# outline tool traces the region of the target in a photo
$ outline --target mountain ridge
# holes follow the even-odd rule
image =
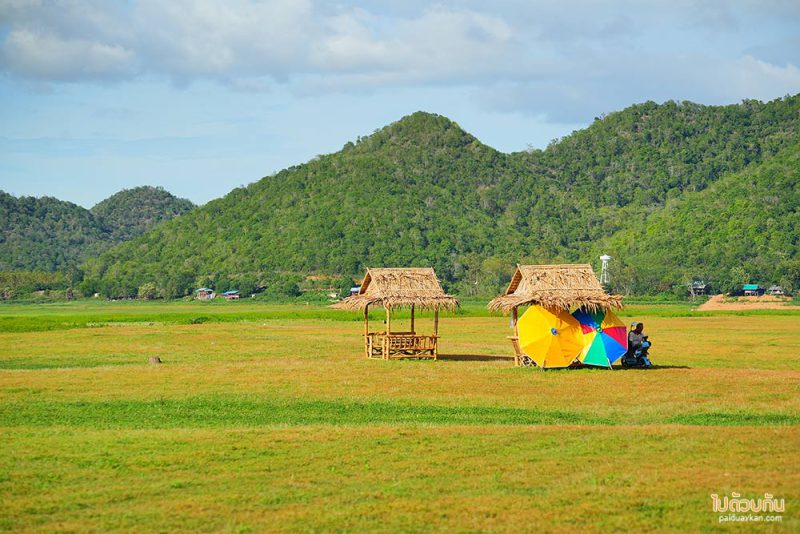
[[[689,103],[643,103],[608,115],[543,150],[505,154],[483,144],[448,118],[425,112],[414,113],[344,146],[342,150],[281,171],[234,191],[176,220],[163,223],[146,234],[86,262],[87,289],[114,295],[132,294],[146,281],[160,287],[165,296],[186,295],[199,280],[233,286],[240,280],[265,286],[276,278],[321,274],[357,276],[369,265],[433,265],[443,282],[456,291],[487,293],[502,285],[503,272],[518,262],[585,261],[613,233],[646,224],[648,216],[685,194],[706,189],[721,178],[760,164],[799,142],[800,95],[765,103],[747,101],[735,106],[705,106]],[[649,272],[635,284],[634,293],[665,287],[664,280],[680,283],[688,270],[703,271],[700,262],[678,272]]]

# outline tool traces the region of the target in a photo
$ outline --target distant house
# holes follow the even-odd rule
[[[196,290],[196,298],[202,300],[210,300],[216,297],[213,289],[204,287]]]
[[[776,285],[771,285],[767,290],[767,294],[774,296],[785,296],[786,292],[783,287]]]
[[[744,293],[744,296],[759,296],[763,295],[765,291],[763,287],[758,284],[745,284],[741,287]]]
[[[240,292],[237,290],[231,290],[223,293],[225,300],[238,300],[240,297]]]
[[[353,296],[358,294],[360,290],[360,286],[355,286],[350,288],[350,296]]]
[[[710,294],[711,286],[703,281],[692,281],[688,286],[689,293],[692,297],[696,296],[700,296]]]

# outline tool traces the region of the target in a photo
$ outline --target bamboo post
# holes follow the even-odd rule
[[[391,326],[391,307],[387,305],[386,310],[386,333],[384,337],[384,341],[383,346],[384,347],[383,354],[384,359],[389,359],[390,340]]]
[[[435,305],[434,308],[434,351],[433,356],[436,361],[438,358],[438,324],[439,320],[438,309],[438,305]]]
[[[415,307],[413,303],[411,306],[411,327],[410,329],[412,333],[412,335],[415,334]]]
[[[517,325],[518,319],[518,308],[514,307],[512,311],[513,324],[514,336],[518,336],[518,329]]]
[[[369,304],[367,304],[364,309],[364,325],[365,349],[366,357],[369,358],[371,357],[371,349],[369,341],[369,327],[368,310]]]

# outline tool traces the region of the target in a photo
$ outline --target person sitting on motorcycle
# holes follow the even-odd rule
[[[628,349],[631,354],[635,353],[635,350],[641,348],[643,342],[645,337],[643,333],[643,323],[637,323],[634,329],[629,332],[628,337]]]
[[[651,345],[647,336],[643,334],[643,323],[637,323],[634,329],[629,332],[628,337],[628,350],[624,357],[624,364],[627,363],[632,366],[638,366],[651,367],[652,365],[649,359],[648,350]]]

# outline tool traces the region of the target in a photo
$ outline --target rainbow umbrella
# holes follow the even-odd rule
[[[550,368],[567,367],[574,362],[581,352],[583,345],[583,336],[579,322],[566,311],[553,312],[540,306],[531,306],[519,319],[517,325],[520,348],[526,354],[541,368]]]
[[[606,312],[600,311],[590,312],[581,308],[572,313],[573,317],[580,323],[584,338],[584,345],[579,360],[585,364],[606,367],[610,367],[615,362],[627,351],[627,330],[625,324],[612,312]]]

